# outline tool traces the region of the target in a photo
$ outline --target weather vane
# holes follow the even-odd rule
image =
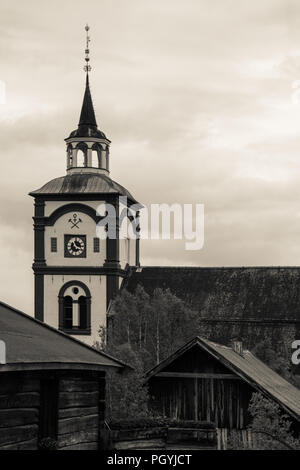
[[[85,56],[85,60],[86,64],[84,67],[84,71],[88,73],[90,70],[91,72],[91,67],[89,64],[89,59],[90,61],[89,54],[89,46],[90,38],[89,33],[88,33],[90,28],[89,27],[87,23],[85,27],[86,33],[86,43]]]

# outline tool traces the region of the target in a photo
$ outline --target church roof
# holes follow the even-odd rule
[[[255,356],[249,350],[244,350],[242,355],[234,351],[232,348],[213,342],[201,337],[196,337],[186,344],[148,372],[146,376],[147,381],[152,377],[156,376],[160,372],[164,370],[168,370],[168,366],[175,361],[178,357],[182,356],[190,349],[196,347],[203,349],[207,352],[244,381],[253,386],[256,390],[273,399],[277,402],[296,419],[300,421],[300,391],[288,382]]]
[[[86,83],[84,96],[83,101],[78,128],[70,133],[69,138],[80,137],[95,137],[100,139],[104,139],[108,140],[103,132],[99,130],[97,125],[95,113],[93,105],[89,83],[89,76],[87,72],[86,77]]]
[[[122,196],[125,196],[132,201],[136,202],[135,200],[128,190],[104,174],[90,173],[72,174],[56,178],[48,182],[40,188],[30,193],[31,196],[43,195],[78,194],[89,194],[93,195],[98,194],[118,194]]]
[[[229,320],[250,321],[263,320],[272,322],[293,320],[300,325],[299,313],[300,309],[300,267],[162,267],[147,266],[133,271],[122,285],[132,292],[140,283],[150,295],[156,288],[169,289],[178,297],[183,300],[194,310],[199,312],[201,318],[212,319],[221,319],[225,322]]]
[[[114,358],[89,346],[84,343],[45,324],[0,301],[0,339],[4,341],[6,345],[6,364],[0,364],[0,372],[12,371],[13,370],[68,369],[104,370],[108,367],[112,367],[123,368],[125,364]]]

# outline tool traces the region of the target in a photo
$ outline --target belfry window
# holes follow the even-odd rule
[[[89,289],[80,281],[70,281],[61,288],[59,295],[59,329],[70,334],[80,334],[89,335],[90,333],[91,300]]]
[[[98,168],[102,168],[102,148],[100,144],[96,143],[95,142],[92,146],[92,166]]]
[[[87,167],[87,157],[88,147],[86,143],[82,142],[81,142],[76,145],[77,153],[77,167]]]

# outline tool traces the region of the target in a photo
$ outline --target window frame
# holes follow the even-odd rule
[[[91,336],[91,295],[89,290],[87,286],[83,282],[74,280],[68,282],[63,285],[59,292],[58,298],[59,304],[59,330],[60,330],[71,335],[82,335]],[[70,328],[66,328],[65,323],[65,297],[71,297],[72,301],[72,312],[74,307],[74,304],[78,304],[79,300],[74,300],[71,295],[66,296],[65,293],[68,288],[73,286],[82,288],[84,292],[84,295],[79,297],[84,297],[86,304],[86,328],[80,328],[77,326]]]
[[[96,253],[100,253],[100,238],[98,237],[94,237],[93,240],[93,252]]]
[[[51,237],[50,242],[50,249],[51,253],[57,253],[58,249],[57,251],[57,237]]]

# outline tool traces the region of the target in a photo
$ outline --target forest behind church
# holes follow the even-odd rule
[[[130,372],[120,377],[114,373],[110,374],[108,384],[108,411],[114,410],[112,418],[128,418],[132,416],[148,416],[148,392],[144,384],[144,374],[171,354],[197,335],[216,341],[218,333],[214,328],[209,328],[201,323],[201,316],[169,290],[157,289],[150,296],[142,286],[138,285],[134,292],[129,292],[125,289],[121,290],[111,305],[107,330],[100,327],[98,347],[127,363],[133,368]],[[290,365],[290,358],[288,354],[283,354],[279,342],[272,343],[270,337],[264,336],[251,348],[252,352],[276,372],[294,385],[300,388],[299,378],[293,372]],[[247,346],[249,339],[245,336],[240,338]]]

